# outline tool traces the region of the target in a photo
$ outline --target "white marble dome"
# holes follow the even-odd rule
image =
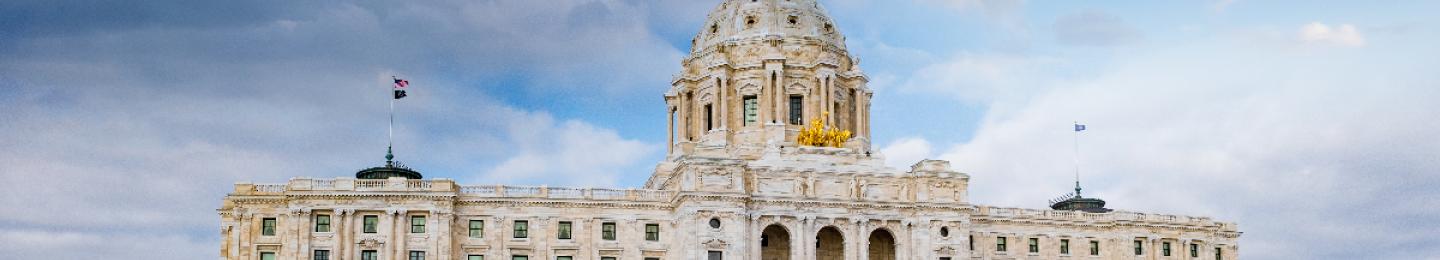
[[[844,37],[822,6],[815,0],[726,0],[709,13],[703,27],[693,40],[692,52],[702,51],[726,41],[762,38],[769,36],[805,38],[822,42],[844,50]]]

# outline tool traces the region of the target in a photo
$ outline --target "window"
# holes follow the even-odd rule
[[[1139,240],[1135,240],[1134,243],[1134,254],[1138,256],[1139,255],[1143,255],[1143,241]]]
[[[708,251],[708,260],[723,260],[723,253],[720,251]]]
[[[758,122],[758,99],[753,95],[743,96],[744,121],[744,125],[748,126]]]
[[[410,219],[411,224],[410,233],[425,233],[425,226],[426,216],[412,216]]]
[[[262,218],[262,236],[274,236],[276,228],[276,218]]]
[[[607,240],[616,240],[615,227],[616,229],[615,223],[611,222],[602,223],[602,239]]]
[[[467,258],[467,260],[484,260],[484,256],[482,255],[468,255]]]
[[[1171,244],[1168,242],[1163,242],[1162,245],[1162,252],[1163,256],[1171,256]]]
[[[614,257],[601,257],[602,260],[616,260],[616,258]]]
[[[263,260],[275,260],[275,253],[273,252],[261,252],[260,255],[260,259]]]
[[[514,220],[513,237],[516,238],[528,238],[528,221],[522,220]]]
[[[528,256],[526,255],[514,255],[516,256],[512,256],[512,260],[528,260]]]
[[[950,260],[953,258],[949,257],[941,257],[938,259],[943,260]]]
[[[648,257],[646,258],[642,258],[645,260],[660,260],[660,258]]]
[[[1069,245],[1069,240],[1067,239],[1061,239],[1060,242],[1060,254],[1065,255],[1066,255],[1070,254]]]
[[[363,233],[377,233],[378,220],[378,216],[372,215],[367,215],[363,217]]]
[[[330,232],[330,215],[316,215],[315,220],[315,232]]]
[[[558,230],[557,238],[562,239],[571,239],[572,222],[566,221],[559,222],[557,232]]]
[[[556,260],[571,260],[574,258],[571,256],[558,256],[557,255]]]
[[[789,119],[790,124],[795,125],[803,125],[803,96],[799,95],[791,95],[789,98]]]
[[[713,109],[712,104],[707,104],[704,106],[705,112],[705,129],[708,131],[713,129]]]
[[[1215,259],[1218,260],[1223,260],[1222,257],[1222,248],[1216,247],[1215,250]]]
[[[361,260],[378,260],[378,255],[377,251],[373,250],[365,250],[361,252]]]
[[[787,20],[790,25],[797,25],[798,23],[798,18],[799,17],[791,15],[793,16],[789,16]]]
[[[1198,244],[1193,243],[1191,244],[1190,245],[1190,253],[1191,257],[1198,257]]]
[[[483,220],[469,220],[468,236],[472,238],[483,238],[484,222]]]
[[[646,236],[646,240],[651,241],[659,241],[659,224],[646,224],[645,228]]]
[[[711,218],[709,222],[709,226],[712,228],[717,229],[721,227],[721,221],[717,218]]]
[[[969,244],[968,248],[972,251],[975,249],[974,246],[974,238],[972,234],[968,239]]]
[[[941,227],[939,231],[941,237],[948,237],[949,233],[948,227]]]
[[[409,254],[409,260],[424,260],[425,258],[425,252],[423,251],[410,251]]]
[[[1006,244],[1006,237],[997,237],[996,244],[996,251],[998,252],[1002,252],[1007,251]]]
[[[1099,255],[1100,250],[1099,249],[1099,242],[1093,240],[1089,242],[1090,244],[1090,255]]]
[[[315,250],[313,256],[313,260],[330,260],[330,251],[328,250]]]
[[[1029,243],[1028,245],[1029,253],[1038,253],[1039,249],[1038,238],[1029,238]]]

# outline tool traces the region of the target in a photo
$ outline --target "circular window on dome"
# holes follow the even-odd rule
[[[756,21],[754,17],[746,17],[746,28],[748,29],[754,26],[756,22]]]
[[[798,17],[796,16],[789,16],[788,19],[788,23],[793,26],[798,24]]]
[[[939,232],[940,232],[941,237],[948,237],[949,233],[948,227],[941,227]]]
[[[709,220],[709,226],[712,228],[717,229],[721,227],[721,221],[717,218],[713,218]]]

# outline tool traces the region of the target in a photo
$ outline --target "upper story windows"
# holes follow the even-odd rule
[[[263,236],[274,236],[276,232],[276,218],[262,218],[262,227],[261,232]]]
[[[645,237],[647,241],[659,241],[659,224],[645,224]]]
[[[572,222],[568,221],[562,221],[558,223],[557,232],[557,239],[571,239],[572,227]]]
[[[484,220],[470,220],[468,228],[468,236],[472,238],[483,238],[484,224]]]
[[[610,241],[616,240],[616,224],[613,222],[606,222],[602,224],[602,239],[605,240],[612,240]]]
[[[374,215],[364,215],[363,218],[363,233],[377,233],[378,220],[378,216]]]
[[[426,225],[426,216],[410,216],[410,233],[425,233],[426,231],[425,225]]]
[[[514,220],[513,234],[513,238],[528,238],[528,221],[524,220]]]
[[[330,215],[315,215],[315,223],[314,232],[330,232]]]

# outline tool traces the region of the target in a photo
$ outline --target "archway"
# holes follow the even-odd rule
[[[842,233],[836,228],[832,226],[828,226],[821,229],[816,236],[816,260],[844,260],[844,239]]]
[[[877,229],[870,234],[868,241],[868,260],[896,260],[895,241],[894,236],[888,231],[884,229]]]
[[[789,260],[791,252],[790,239],[790,234],[786,229],[779,225],[770,225],[765,228],[760,239],[761,251],[761,260]]]

